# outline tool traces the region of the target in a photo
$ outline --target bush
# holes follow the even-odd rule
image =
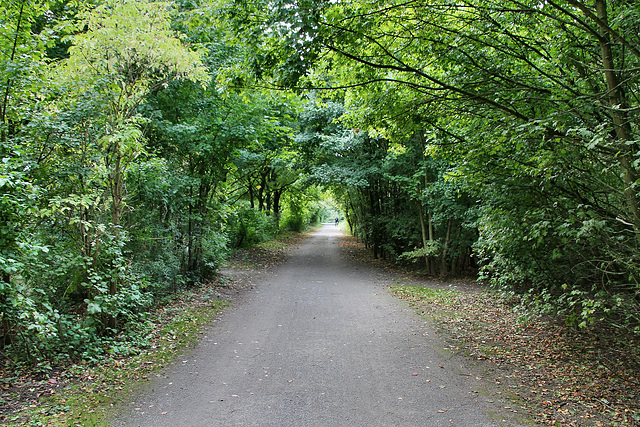
[[[572,206],[569,202],[558,199],[555,207],[546,206],[514,205],[507,209],[485,207],[480,223],[481,236],[475,248],[482,261],[481,278],[490,280],[491,284],[502,290],[521,294],[525,304],[531,305],[540,311],[563,316],[569,324],[584,328],[598,320],[605,320],[626,328],[637,328],[640,323],[640,254],[635,247],[633,236],[627,236],[615,221],[608,220],[587,206]]]
[[[274,217],[262,211],[249,207],[245,205],[231,210],[226,216],[228,241],[231,248],[247,247],[271,239],[277,232],[278,226],[275,222]]]

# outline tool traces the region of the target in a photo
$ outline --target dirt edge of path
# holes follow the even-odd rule
[[[446,348],[486,382],[489,389],[513,402],[512,407],[504,408],[514,412],[523,411],[532,415],[537,423],[545,425],[568,426],[640,426],[640,338],[599,324],[583,330],[568,326],[561,319],[536,315],[517,305],[516,299],[508,300],[471,277],[445,280],[425,276],[422,272],[373,258],[370,251],[352,237],[344,237],[342,244],[346,254],[356,261],[372,266],[391,275],[390,288],[397,286],[416,286],[454,292],[455,296],[445,303],[431,302],[409,297],[408,302],[442,338]]]

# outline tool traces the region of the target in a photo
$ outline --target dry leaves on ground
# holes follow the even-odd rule
[[[568,326],[561,319],[535,315],[523,309],[519,311],[516,304],[485,288],[482,284],[456,280],[455,284],[438,281],[380,260],[373,260],[370,252],[352,238],[345,238],[342,244],[346,254],[359,261],[396,273],[410,285],[425,286],[437,290],[426,297],[419,293],[396,290],[397,295],[410,301],[415,308],[429,319],[452,351],[476,361],[480,360],[496,365],[494,382],[506,388],[515,396],[521,398],[540,424],[570,426],[640,426],[640,338],[629,331],[614,329],[603,324],[595,324],[584,330]]]

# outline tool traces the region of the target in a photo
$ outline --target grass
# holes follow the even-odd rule
[[[445,290],[427,287],[415,286],[396,286],[391,288],[391,291],[397,296],[411,302],[429,302],[433,304],[452,306],[464,295],[458,291]]]
[[[186,351],[198,342],[199,336],[205,325],[211,321],[218,312],[229,304],[226,302],[207,298],[206,289],[198,293],[190,294],[166,306],[157,313],[151,346],[130,357],[107,360],[96,366],[73,365],[65,373],[70,380],[66,386],[51,397],[42,399],[39,403],[20,412],[10,420],[8,425],[59,426],[108,426],[112,417],[117,413],[121,405],[144,386],[149,377],[165,367],[180,354]]]

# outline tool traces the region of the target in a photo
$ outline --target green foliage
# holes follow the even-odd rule
[[[308,225],[312,222],[310,208],[310,200],[301,193],[296,193],[292,194],[289,194],[286,200],[286,208],[281,220],[282,228],[290,231],[301,232],[305,230]]]
[[[3,2],[0,6],[0,15],[2,19],[0,27],[0,157],[6,157],[7,151],[5,145],[10,137],[17,135],[25,121],[31,114],[37,99],[34,95],[42,89],[46,82],[42,77],[46,72],[46,65],[43,60],[45,56],[47,47],[51,47],[55,40],[55,35],[52,29],[48,26],[37,28],[36,21],[46,10],[46,4],[31,0],[18,1],[11,0]]]
[[[204,288],[192,293],[187,293],[169,302],[160,309],[153,312],[144,327],[133,327],[127,331],[127,337],[112,346],[113,350],[106,359],[100,358],[100,363],[89,363],[90,357],[84,359],[88,362],[72,365],[66,374],[71,378],[79,379],[79,381],[69,381],[64,389],[41,401],[38,405],[20,412],[16,419],[23,424],[28,420],[33,425],[71,425],[75,424],[97,426],[108,425],[115,412],[114,408],[144,387],[148,377],[166,367],[181,353],[196,343],[201,331],[219,311],[228,306],[227,302],[216,300],[212,288]],[[138,348],[135,353],[129,354],[129,348],[134,345]]]
[[[184,46],[169,26],[169,8],[158,3],[119,1],[103,3],[65,21],[61,10],[45,11],[45,4],[34,5],[30,2],[3,3],[2,8],[8,18],[1,27],[4,35],[0,60],[4,79],[0,149],[0,215],[3,224],[0,230],[0,350],[21,363],[34,364],[47,360],[55,364],[75,360],[96,361],[108,355],[126,353],[132,345],[142,343],[146,326],[145,313],[153,301],[197,279],[187,269],[184,241],[179,236],[186,228],[184,211],[189,205],[192,180],[184,173],[172,174],[166,162],[146,153],[144,128],[150,121],[141,114],[146,98],[173,79],[190,78],[199,82],[208,78],[198,55]],[[217,227],[206,226],[202,231],[199,274],[212,274],[226,252],[226,238]],[[42,73],[47,64],[40,61],[54,45],[54,23],[74,41],[69,54],[57,53],[60,60]],[[23,62],[18,73],[5,73],[18,59]],[[14,101],[35,107],[15,109]],[[72,34],[76,25],[82,30]]]
[[[463,295],[457,291],[445,290],[427,287],[417,286],[395,286],[390,288],[391,292],[398,297],[414,303],[426,302],[444,305],[450,305],[458,301],[458,299]]]
[[[415,249],[411,251],[403,252],[398,258],[402,260],[409,260],[414,261],[422,259],[426,257],[437,257],[441,252],[441,247],[438,243],[434,241],[430,241],[424,246],[420,248]]]
[[[366,132],[359,129],[347,129],[344,122],[349,120],[349,111],[335,101],[322,103],[317,101],[308,103],[301,117],[301,131],[296,140],[316,155],[308,156],[313,159],[312,178],[317,182],[334,188],[352,232],[373,250],[374,256],[390,257],[396,260],[421,259],[429,264],[429,273],[436,274],[435,261],[439,260],[440,275],[455,274],[471,266],[470,247],[476,237],[475,229],[476,207],[462,188],[463,180],[455,177],[455,168],[445,160],[425,155],[424,133],[418,132],[408,138],[404,137],[395,142],[380,136],[373,136],[375,131]]]
[[[98,79],[107,79],[116,93],[128,87],[122,99],[113,101],[128,103],[145,95],[152,85],[170,77],[191,79],[195,81],[205,81],[209,78],[201,64],[199,55],[185,47],[170,29],[171,22],[168,8],[162,3],[121,0],[105,1],[92,9],[87,10],[81,17],[80,26],[86,26],[87,31],[74,34],[69,61],[64,62],[66,66],[80,77],[92,76]]]
[[[270,239],[276,234],[278,225],[274,222],[274,218],[266,213],[247,206],[240,205],[227,214],[227,230],[230,248],[237,248],[251,246]]]
[[[312,108],[300,140],[320,155],[315,174],[323,182],[337,182],[348,187],[338,191],[353,231],[378,255],[402,253],[420,245],[406,231],[421,226],[403,216],[417,205],[433,234],[422,232],[423,241],[440,241],[445,260],[455,253],[464,254],[479,234],[476,252],[484,266],[484,275],[506,290],[549,292],[567,311],[583,305],[571,301],[583,300],[586,307],[598,307],[603,297],[608,310],[616,306],[618,299],[637,302],[640,217],[638,122],[638,52],[637,8],[629,2],[571,2],[572,7],[535,1],[503,3],[479,0],[457,5],[450,2],[420,3],[369,2],[327,3],[311,11],[302,3],[277,7],[273,15],[286,22],[273,31],[259,30],[258,55],[267,55],[282,47],[283,56],[270,56],[263,74],[273,82],[343,88],[344,112],[342,123],[362,133],[339,131]],[[425,158],[445,158],[449,174],[438,175],[443,169],[422,166]],[[296,58],[286,49],[296,43],[309,49]],[[415,162],[400,168],[404,148]],[[637,318],[637,310],[632,303],[625,318]],[[300,37],[278,29],[299,28]],[[581,292],[572,294],[561,286],[565,283]],[[401,147],[391,159],[386,157],[392,147]],[[421,136],[417,150],[411,140],[415,134]],[[406,249],[393,242],[397,239],[411,245]],[[581,316],[592,309],[575,309]]]
[[[170,3],[110,0],[86,7],[11,0],[0,4],[0,295],[0,346],[27,361],[79,358],[96,360],[111,351],[126,351],[127,331],[144,328],[144,312],[155,302],[211,277],[230,249],[259,243],[276,235],[280,228],[299,230],[332,214],[346,218],[351,231],[378,257],[422,263],[428,275],[456,275],[481,267],[480,276],[505,291],[525,294],[525,302],[566,317],[568,322],[583,327],[605,317],[622,327],[639,324],[640,220],[638,109],[640,60],[637,7],[631,2],[571,2],[572,10],[555,3],[470,1],[462,5],[440,0],[430,3],[354,2],[180,1]],[[300,94],[263,89],[268,86],[324,89]],[[261,89],[244,87],[260,80]]]

